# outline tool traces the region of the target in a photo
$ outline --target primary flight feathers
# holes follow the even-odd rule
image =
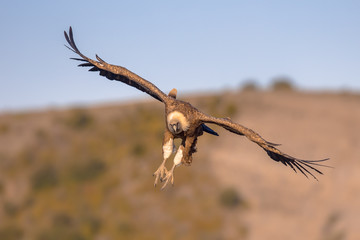
[[[160,90],[154,85],[150,82],[142,78],[136,74],[123,67],[109,64],[96,55],[96,58],[98,61],[91,59],[82,54],[78,49],[74,41],[73,36],[72,28],[70,26],[69,32],[69,36],[65,31],[64,34],[66,39],[70,47],[67,46],[68,48],[83,58],[72,58],[70,59],[81,61],[86,63],[79,64],[78,66],[85,67],[91,67],[88,71],[99,71],[100,76],[104,76],[110,80],[115,80],[120,81],[147,93],[159,101],[163,102],[168,96]]]
[[[190,164],[192,161],[192,155],[196,150],[197,138],[205,132],[215,135],[219,135],[204,123],[216,124],[233,133],[247,137],[248,139],[257,144],[266,151],[270,158],[292,168],[296,173],[296,169],[306,176],[310,175],[317,180],[312,171],[322,174],[316,167],[329,167],[320,163],[329,159],[315,160],[302,160],[288,155],[275,148],[280,144],[274,144],[263,139],[259,134],[252,130],[232,121],[228,118],[216,118],[205,114],[186,102],[176,99],[177,92],[175,88],[167,95],[150,82],[142,78],[136,74],[123,67],[109,64],[96,55],[96,60],[91,59],[82,54],[76,46],[73,36],[72,28],[70,26],[69,33],[64,32],[65,37],[69,45],[67,47],[82,58],[70,58],[83,62],[77,66],[84,67],[91,67],[88,71],[98,71],[101,76],[104,76],[110,80],[115,80],[120,81],[138,89],[146,93],[165,104],[166,124],[163,145],[163,162],[155,173],[155,186],[159,180],[164,182],[163,189],[169,182],[173,183],[174,179],[173,173],[176,166],[183,164]],[[165,163],[174,149],[173,139],[180,138],[182,141],[174,158],[174,164],[170,171],[166,170]]]

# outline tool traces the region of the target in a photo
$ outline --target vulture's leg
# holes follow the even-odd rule
[[[154,187],[155,187],[160,179],[161,182],[168,172],[165,166],[166,161],[174,151],[175,150],[174,145],[173,135],[166,129],[164,134],[163,145],[163,151],[162,149],[163,155],[163,160],[161,164],[158,169],[154,172],[153,176],[155,176],[155,178]]]
[[[174,171],[175,167],[180,166],[182,162],[184,146],[182,145],[181,144],[174,158],[174,163],[171,169],[166,174],[165,178],[163,179],[165,182],[161,189],[163,190],[167,185],[170,181],[172,185],[173,183],[174,185]]]
[[[174,158],[174,163],[170,171],[168,171],[164,179],[163,179],[165,182],[161,189],[164,189],[169,182],[171,182],[171,184],[174,184],[174,169],[179,166],[183,163],[186,165],[190,165],[192,160],[192,155],[195,151],[195,147],[197,139],[196,135],[193,137],[188,137],[182,141],[182,142]]]

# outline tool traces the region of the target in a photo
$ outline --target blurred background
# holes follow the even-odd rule
[[[0,9],[1,42],[0,111],[0,239],[95,239],[99,240],[118,239],[312,239],[329,240],[360,239],[359,221],[360,211],[360,92],[360,28],[360,3],[356,1],[304,1],[295,3],[286,1],[184,1],[177,3],[165,1],[65,1],[53,3],[46,1],[27,2],[6,1]],[[142,92],[118,82],[113,82],[77,67],[77,63],[68,59],[76,56],[66,48],[63,32],[73,26],[75,40],[80,50],[91,58],[96,53],[108,62],[126,67],[152,82],[165,92],[177,87],[179,98],[188,101],[204,112],[219,117],[228,117],[256,131],[269,141],[282,144],[280,149],[289,154],[304,159],[332,158],[327,164],[335,168],[321,168],[324,175],[317,176],[319,181],[306,177],[270,159],[263,150],[246,139],[214,126],[220,137],[206,135],[200,138],[192,167],[179,167],[175,173],[175,186],[160,192],[160,186],[154,187],[152,174],[162,161],[161,147],[164,128],[164,106]]]

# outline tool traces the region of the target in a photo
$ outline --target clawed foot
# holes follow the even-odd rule
[[[164,179],[162,180],[165,182],[162,187],[161,190],[162,190],[166,187],[169,182],[171,182],[172,186],[174,183],[174,178],[173,171],[174,173],[174,168],[173,168],[169,171],[168,171]]]
[[[153,176],[155,176],[155,180],[154,185],[155,188],[159,180],[162,182],[164,181],[164,176],[166,179],[167,173],[168,175],[168,170],[166,168],[164,163],[162,164],[161,164],[159,168],[154,172]]]

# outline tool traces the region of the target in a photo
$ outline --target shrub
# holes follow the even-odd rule
[[[258,85],[255,80],[248,80],[243,84],[242,85],[241,90],[244,91],[257,91],[259,89]]]
[[[119,222],[118,228],[119,232],[123,235],[129,235],[133,233],[134,232],[134,228],[130,223],[126,222],[121,222],[120,224]]]
[[[346,232],[340,227],[341,225],[341,214],[338,212],[332,212],[328,217],[323,228],[323,240],[341,240],[346,239]]]
[[[233,103],[229,103],[226,107],[226,116],[230,117],[234,116],[237,112],[237,106]]]
[[[291,79],[286,77],[278,77],[273,79],[271,89],[277,91],[291,91],[295,89],[295,87],[294,87]]]
[[[16,226],[8,226],[0,229],[0,239],[3,240],[17,240],[22,238],[23,234],[23,230]]]
[[[227,188],[220,193],[219,202],[220,200],[220,205],[226,208],[234,208],[240,206],[244,207],[247,206],[246,202],[238,193],[235,189],[231,188]]]
[[[85,225],[86,228],[90,230],[88,231],[93,235],[97,233],[101,228],[102,227],[102,223],[101,219],[93,215],[86,215],[88,216],[83,216],[81,219],[82,224]]]
[[[132,154],[137,157],[141,157],[145,155],[146,151],[146,146],[144,144],[140,143],[136,143],[133,147],[132,150]]]
[[[62,228],[55,227],[50,229],[49,229],[39,234],[39,236],[35,239],[40,240],[84,240],[86,239],[80,232],[73,230],[69,228]]]
[[[92,116],[83,109],[74,109],[76,110],[72,110],[70,117],[66,120],[67,125],[74,129],[80,130],[88,127],[92,124],[94,120],[93,120]]]
[[[49,165],[45,165],[36,171],[31,178],[32,188],[35,190],[41,190],[53,187],[57,185],[58,183],[58,175],[56,170],[53,166]]]
[[[20,209],[18,208],[20,207],[11,202],[5,202],[3,206],[4,213],[8,216],[10,216],[10,217],[14,216],[18,213]]]
[[[73,222],[71,217],[68,215],[64,213],[59,213],[55,215],[54,215],[52,219],[53,223],[54,226],[63,227],[71,227]]]
[[[93,158],[88,161],[80,163],[77,163],[71,167],[70,172],[72,179],[76,180],[77,181],[86,181],[91,180],[96,178],[103,173],[106,169],[106,164],[101,160],[97,158]]]

